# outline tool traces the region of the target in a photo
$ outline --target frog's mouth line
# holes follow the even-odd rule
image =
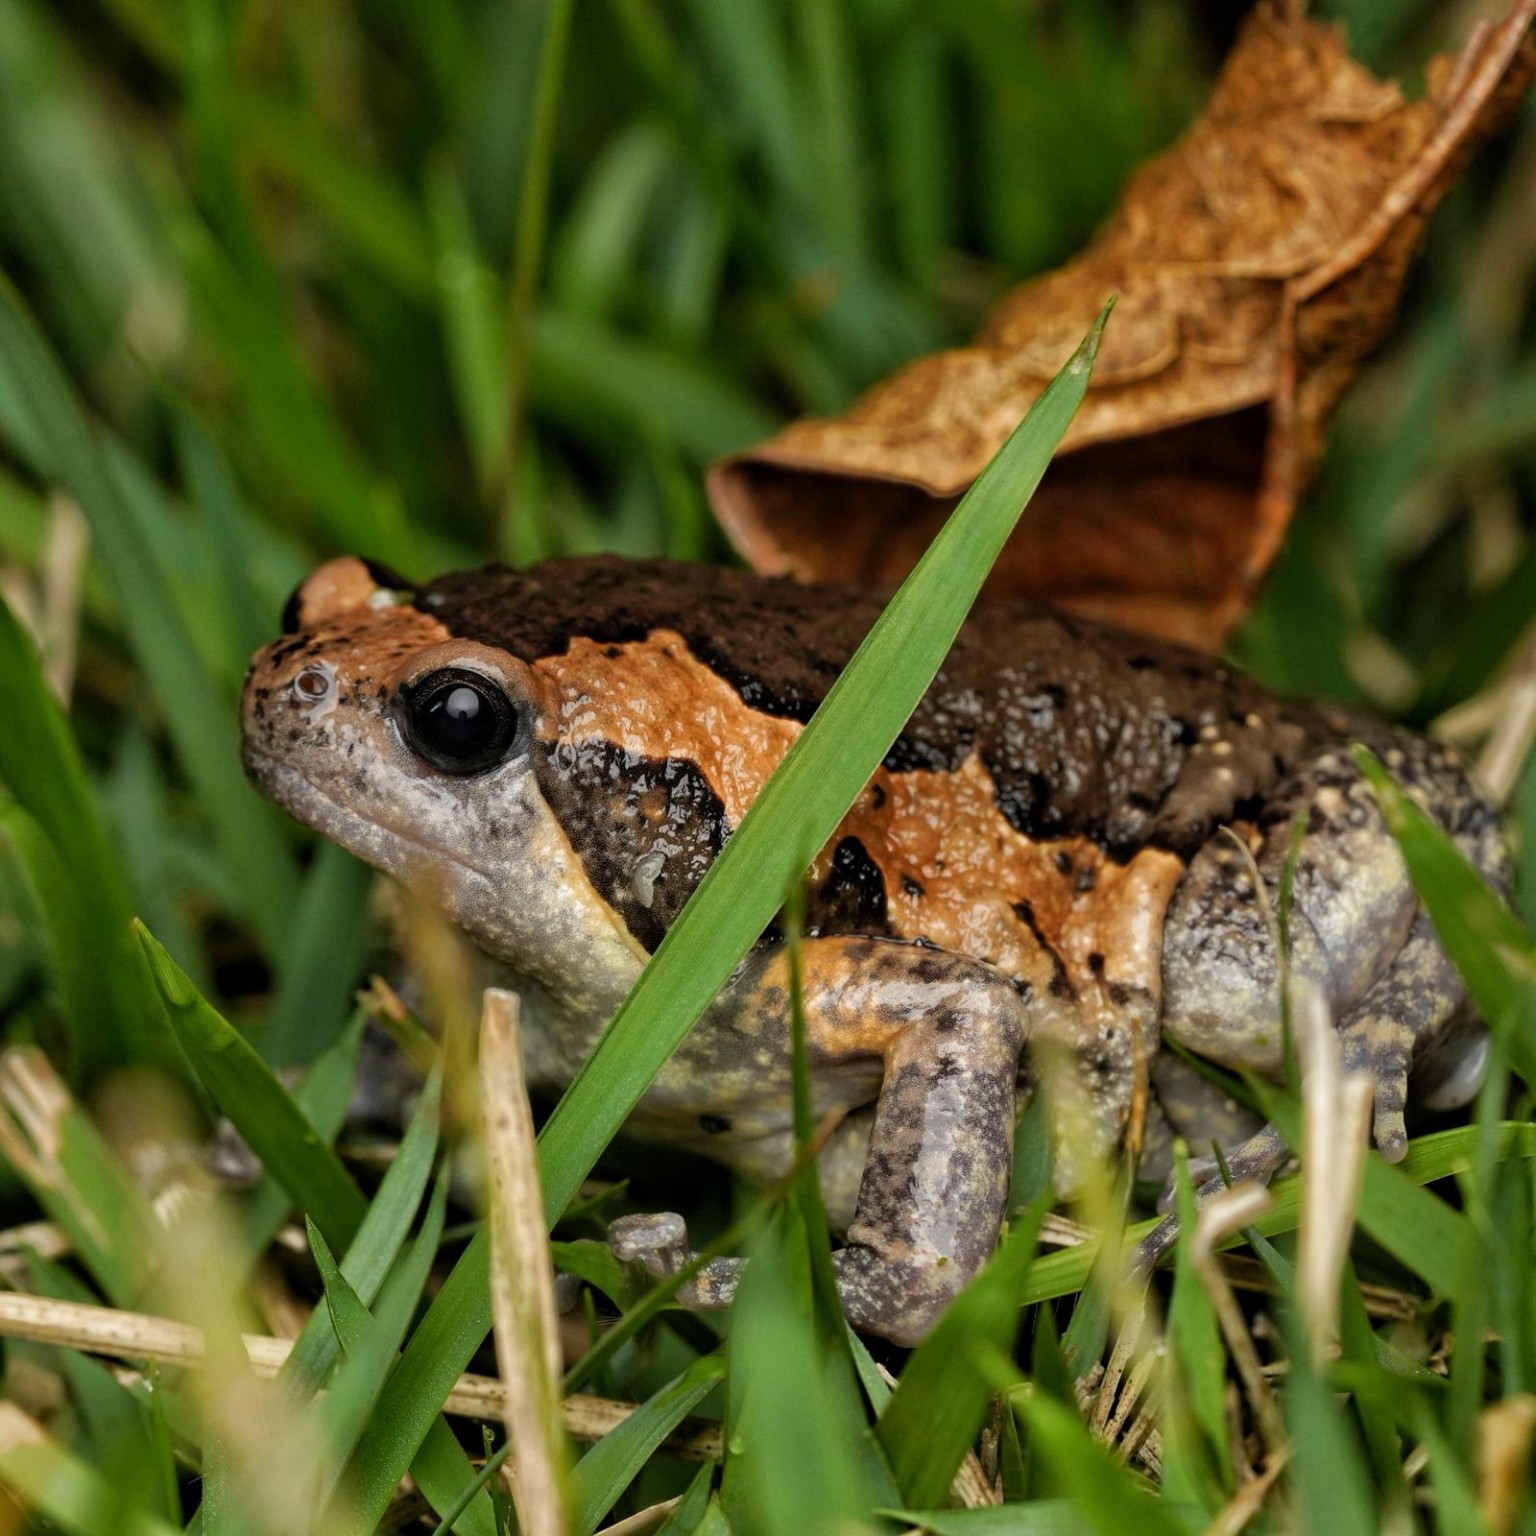
[[[247,746],[242,754],[246,773],[283,809],[370,864],[399,879],[407,880],[420,873],[423,860],[435,868],[446,865],[482,883],[493,893],[496,882],[488,872],[466,862],[453,851],[387,824],[364,816],[330,796],[299,770],[258,748]]]

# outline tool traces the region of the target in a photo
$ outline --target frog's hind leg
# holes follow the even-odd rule
[[[1428,1103],[1464,1102],[1474,1090],[1482,1052],[1479,1028],[1466,1019],[1464,986],[1418,903],[1404,863],[1364,777],[1344,749],[1328,749],[1281,787],[1262,814],[1255,863],[1266,888],[1262,900],[1241,851],[1213,839],[1198,852],[1170,907],[1164,950],[1164,1031],[1169,1037],[1226,1066],[1278,1077],[1281,1066],[1279,968],[1265,906],[1274,909],[1297,818],[1305,810],[1307,828],[1298,849],[1290,931],[1292,972],[1317,987],[1338,1023],[1346,1068],[1370,1072],[1375,1088],[1374,1138],[1383,1155],[1394,1162],[1406,1152],[1405,1116],[1411,1073],[1424,1066]],[[1414,799],[1448,831],[1462,851],[1496,889],[1507,886],[1507,855],[1494,809],[1473,791],[1449,751],[1421,739],[1383,730],[1371,744]],[[1267,1176],[1285,1160],[1279,1134],[1268,1128],[1230,1155],[1231,1172]],[[1171,1223],[1164,1223],[1143,1244],[1141,1263],[1152,1262],[1171,1242]],[[1220,1189],[1220,1180],[1208,1180],[1198,1192],[1202,1200]]]
[[[844,1081],[865,1102],[878,1084],[868,1148],[846,1245],[833,1256],[840,1297],[852,1326],[909,1346],[915,1343],[991,1254],[1005,1210],[1012,1162],[1016,1085],[1025,1033],[1025,1003],[1011,982],[995,969],[966,956],[887,940],[827,938],[805,942],[802,952],[806,1024],[819,1109]],[[725,1029],[758,1040],[775,1033],[784,1042],[787,968],[781,955],[727,999]],[[691,1256],[680,1218],[630,1217],[610,1228],[610,1243],[622,1258],[639,1261],[656,1276],[675,1273]],[[679,1295],[688,1305],[725,1306],[734,1291],[742,1261],[720,1259]]]
[[[1459,975],[1438,942],[1426,913],[1418,914],[1407,940],[1385,973],[1339,1024],[1344,1070],[1368,1073],[1373,1079],[1375,1095],[1373,1138],[1387,1161],[1399,1161],[1407,1150],[1405,1116],[1410,1078],[1419,1041],[1435,1038],[1464,1004],[1464,991]],[[1268,1124],[1224,1152],[1219,1162],[1212,1154],[1190,1159],[1198,1208],[1226,1187],[1221,1164],[1233,1185],[1248,1180],[1265,1183],[1291,1158],[1291,1150],[1275,1126]],[[1177,1240],[1177,1221],[1171,1214],[1142,1241],[1135,1261],[1138,1272],[1150,1271]],[[1158,1202],[1161,1211],[1170,1211],[1175,1196],[1170,1183]]]
[[[1348,1066],[1370,1072],[1377,1086],[1376,1141],[1389,1160],[1403,1156],[1409,1073],[1431,1055],[1464,1002],[1464,987],[1420,907],[1405,864],[1366,779],[1343,747],[1326,749],[1279,788],[1260,815],[1252,864],[1227,838],[1213,838],[1198,851],[1170,906],[1163,948],[1164,1033],[1185,1047],[1225,1066],[1278,1078],[1282,1067],[1278,962],[1270,926],[1298,818],[1305,814],[1307,827],[1298,847],[1290,922],[1290,974],[1318,989],[1340,1029]],[[1489,882],[1502,888],[1508,862],[1495,811],[1475,793],[1448,750],[1419,738],[1382,730],[1373,744],[1410,795],[1442,825]],[[1266,889],[1255,888],[1254,867]]]

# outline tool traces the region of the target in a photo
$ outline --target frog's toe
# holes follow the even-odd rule
[[[621,1262],[638,1264],[655,1279],[668,1279],[683,1269],[693,1258],[684,1219],[676,1213],[664,1212],[625,1216],[611,1223],[607,1232],[607,1241],[611,1251]]]
[[[610,1250],[621,1262],[636,1264],[655,1281],[671,1280],[698,1258],[691,1248],[684,1219],[674,1212],[636,1214],[613,1221],[606,1234]],[[703,1265],[675,1291],[676,1302],[693,1309],[714,1310],[728,1306],[736,1291],[744,1261],[736,1258],[717,1258]]]
[[[1221,1164],[1213,1153],[1190,1157],[1188,1165],[1191,1184],[1198,1191],[1216,1181],[1221,1182]],[[1169,1172],[1156,1203],[1156,1209],[1163,1216],[1176,1210],[1178,1178],[1176,1169]]]
[[[1406,1153],[1408,1142],[1405,1116],[1408,1094],[1408,1077],[1414,1050],[1415,1036],[1410,1026],[1392,1019],[1368,1016],[1354,1018],[1344,1026],[1342,1041],[1345,1070],[1368,1073],[1374,1081],[1374,1109],[1373,1138],[1380,1153],[1388,1162],[1400,1162]]]
[[[1439,943],[1427,916],[1420,912],[1409,937],[1386,972],[1342,1021],[1341,1034],[1345,1069],[1370,1073],[1375,1086],[1373,1139],[1384,1158],[1394,1163],[1405,1156],[1408,1142],[1405,1114],[1409,1093],[1409,1077],[1417,1061],[1433,1053],[1438,1042],[1463,1005],[1464,990],[1458,974]]]
[[[1274,1124],[1265,1124],[1253,1135],[1224,1155],[1226,1173],[1233,1186],[1246,1181],[1265,1184],[1291,1156],[1290,1149]],[[1177,1242],[1179,1230],[1177,1214],[1170,1213],[1138,1244],[1130,1270],[1134,1278],[1148,1275]],[[1191,1171],[1197,1211],[1229,1185],[1214,1157],[1191,1160]],[[1159,1210],[1168,1210],[1160,1199]]]

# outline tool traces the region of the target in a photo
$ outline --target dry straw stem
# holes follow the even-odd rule
[[[1257,1420],[1271,1465],[1285,1444],[1284,1421],[1265,1379],[1250,1330],[1214,1251],[1226,1238],[1250,1225],[1274,1203],[1268,1191],[1255,1183],[1246,1182],[1220,1192],[1200,1212],[1192,1238],[1191,1259],[1196,1275],[1209,1298]]]
[[[660,1527],[681,1502],[681,1496],[677,1496],[652,1505],[603,1528],[597,1536],[646,1536]]]
[[[0,1336],[71,1348],[111,1358],[191,1368],[204,1364],[205,1354],[202,1330],[166,1318],[16,1293],[0,1292]],[[560,1411],[566,1432],[575,1440],[590,1444],[604,1437],[635,1411],[634,1404],[574,1393],[563,1400]],[[504,1420],[507,1396],[500,1379],[467,1373],[459,1377],[443,1406],[449,1414],[483,1420]],[[686,1422],[664,1444],[668,1453],[695,1463],[721,1458],[721,1437],[717,1427]],[[275,1377],[293,1346],[288,1340],[248,1334],[241,1337],[256,1376]]]
[[[1301,1059],[1303,1083],[1302,1174],[1299,1220],[1297,1294],[1314,1368],[1320,1368],[1337,1342],[1340,1280],[1353,1228],[1364,1167],[1373,1098],[1373,1084],[1367,1074],[1344,1073],[1340,1042],[1323,995],[1314,987],[1296,981],[1291,987],[1292,1012]]]
[[[1483,1409],[1477,1420],[1478,1511],[1490,1536],[1512,1536],[1518,1528],[1526,1503],[1533,1438],[1536,1434],[1536,1396],[1519,1393]]]
[[[1283,1447],[1270,1455],[1259,1475],[1243,1485],[1233,1497],[1216,1515],[1206,1529],[1202,1536],[1237,1536],[1259,1511],[1289,1460],[1289,1450]]]
[[[1478,786],[1498,804],[1507,805],[1521,776],[1526,761],[1536,743],[1536,637],[1527,638],[1495,680],[1478,693],[1439,716],[1431,725],[1431,734],[1465,750],[1477,742],[1483,742],[1472,772]]]
[[[523,1071],[518,998],[494,987],[484,992],[480,1034],[480,1094],[489,1178],[491,1253],[490,1285],[497,1361],[504,1388],[504,1425],[513,1450],[509,1476],[521,1530],[529,1536],[563,1536],[568,1529],[563,1471],[564,1448],[558,1402],[561,1361],[552,1262],[544,1221],[533,1121]]]

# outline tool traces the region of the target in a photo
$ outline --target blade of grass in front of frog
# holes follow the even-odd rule
[[[808,1240],[799,1209],[792,1203],[780,1209],[752,1245],[733,1306],[729,1342],[722,1502],[734,1528],[776,1536],[794,1536],[809,1530],[860,1529],[874,1505],[889,1502],[895,1490],[866,1456],[866,1419],[846,1358],[825,1358],[807,1297],[810,1287]]]
[[[974,1443],[999,1384],[985,1362],[1009,1353],[1018,1327],[1021,1289],[1035,1257],[1040,1226],[1052,1200],[1043,1194],[1011,1228],[986,1266],[949,1305],[905,1364],[896,1388],[877,1420],[876,1435],[888,1458],[905,1503],[918,1508],[942,1501],[963,1459]]]
[[[276,945],[281,914],[290,911],[295,876],[272,816],[251,795],[241,776],[234,721],[225,698],[184,626],[159,562],[153,557],[117,459],[104,448],[58,362],[23,309],[14,289],[0,278],[0,372],[5,386],[22,402],[42,447],[39,472],[68,489],[89,523],[95,547],[135,654],[152,682],[173,743],[197,793],[198,802],[212,820],[227,869],[238,869],[251,923]],[[153,479],[143,470],[134,481],[153,488]]]
[[[25,867],[44,916],[66,1013],[75,1070],[84,1081],[109,1064],[152,1056],[157,1021],[128,929],[132,907],[72,733],[44,680],[36,647],[4,601],[0,601],[0,748],[0,777],[17,802],[5,811],[3,829]]]
[[[441,1074],[435,1071],[428,1079],[406,1133],[340,1265],[340,1272],[363,1306],[371,1308],[385,1278],[401,1253],[424,1195],[438,1148],[440,1122]],[[279,1373],[279,1380],[291,1385],[297,1397],[306,1398],[318,1389],[338,1355],[338,1342],[322,1308],[312,1312]]]
[[[719,1385],[725,1374],[724,1349],[696,1360],[684,1372],[661,1389],[587,1450],[569,1475],[573,1526],[579,1536],[590,1536],[663,1441],[692,1410]]]
[[[791,881],[798,878],[882,759],[944,659],[991,565],[1043,474],[1087,387],[1093,358],[1109,311],[1107,306],[1087,338],[977,480],[886,608],[700,884],[539,1136],[548,1214],[557,1217],[653,1077],[775,914]]]
[[[344,1122],[356,1078],[366,1016],[360,1008],[355,1010],[340,1038],[312,1062],[292,1091],[293,1100],[320,1138],[328,1144],[333,1143]],[[245,1249],[248,1264],[254,1265],[289,1215],[292,1203],[277,1181],[264,1171],[261,1181],[249,1199],[244,1214]]]
[[[146,928],[137,924],[135,928],[171,1027],[207,1092],[299,1209],[311,1217],[333,1247],[344,1248],[353,1240],[368,1204],[354,1180],[253,1047],[209,1004]]]
[[[1106,1536],[1120,1536],[1131,1530],[1150,1536],[1188,1536],[1188,1529],[1170,1504],[1140,1493],[1131,1477],[1106,1448],[1095,1441],[1074,1408],[1043,1394],[1032,1394],[1020,1401],[1021,1412],[1030,1430],[1030,1456],[1041,1458],[1057,1485],[1071,1490],[1070,1501],[1077,1513],[1077,1530],[1087,1527]]]
[[[1442,829],[1403,793],[1384,767],[1363,747],[1355,748],[1356,760],[1370,782],[1389,826],[1399,844],[1420,897],[1448,954],[1456,965],[1483,1018],[1504,1043],[1511,1065],[1530,1086],[1536,1089],[1536,1033],[1512,1026],[1522,997],[1536,987],[1536,943]]]
[[[894,740],[943,660],[987,572],[1040,478],[1083,397],[1109,308],[973,486],[873,628],[687,904],[539,1137],[547,1218],[556,1219],[651,1080],[771,919],[784,891],[826,839]],[[413,1339],[360,1448],[360,1516],[379,1519],[424,1429],[489,1328],[487,1248],[482,1234],[466,1251]]]
[[[495,1536],[496,1525],[490,1499],[453,1432],[440,1414],[433,1422],[410,1468],[411,1477],[435,1511],[451,1515],[450,1525],[463,1536]],[[350,1368],[353,1355],[363,1356],[353,1391],[376,1397],[376,1391],[368,1392],[381,1355],[386,1372],[397,1357],[392,1347],[386,1355],[378,1345],[392,1334],[381,1309],[376,1319],[356,1295],[311,1223],[311,1243],[324,1277],[327,1316],[336,1333],[339,1348],[349,1355],[341,1370]],[[412,1251],[424,1278],[441,1233],[441,1202],[435,1192],[432,1212]],[[411,1290],[411,1256],[407,1256],[391,1278],[402,1295]],[[333,1504],[322,1529],[334,1529],[350,1495],[344,1482],[340,1504]],[[337,1472],[344,1477],[346,1462],[337,1462]],[[423,1239],[431,1236],[431,1251],[423,1248]],[[439,1193],[446,1187],[440,1179]]]

